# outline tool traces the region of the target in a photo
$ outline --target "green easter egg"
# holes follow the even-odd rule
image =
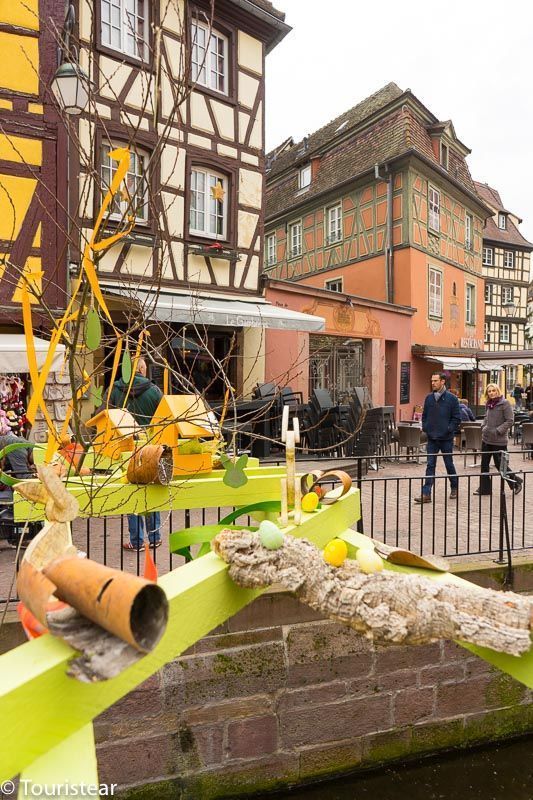
[[[274,550],[279,549],[283,544],[284,538],[283,534],[276,524],[269,520],[263,520],[259,527],[259,534],[261,543],[266,549]]]

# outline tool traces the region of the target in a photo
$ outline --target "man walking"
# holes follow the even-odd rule
[[[132,415],[137,423],[144,428],[148,427],[163,395],[160,389],[146,377],[147,373],[147,365],[144,358],[139,358],[136,371],[126,404],[126,408]],[[124,550],[136,551],[143,547],[144,531],[145,525],[150,545],[157,547],[161,546],[160,523],[160,512],[152,512],[142,515],[128,514],[128,525],[130,541],[123,544]],[[109,406],[123,408],[129,384],[120,379],[113,384],[109,400]]]
[[[456,396],[446,390],[446,377],[444,373],[433,373],[431,377],[432,392],[425,398],[422,420],[422,430],[428,435],[426,479],[420,496],[415,498],[415,503],[430,503],[436,465],[436,454],[442,452],[444,461],[451,485],[450,499],[457,499],[458,480],[452,456],[454,436],[459,427],[461,420],[459,402]]]

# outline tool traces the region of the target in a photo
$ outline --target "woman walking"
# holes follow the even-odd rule
[[[500,389],[495,383],[489,383],[486,388],[486,413],[482,425],[482,449],[480,486],[473,494],[480,495],[491,495],[491,478],[489,474],[490,460],[494,459],[495,466],[499,471],[501,459],[501,452],[507,450],[509,432],[514,422],[514,413],[510,402],[502,396]],[[518,494],[522,489],[523,480],[513,473],[508,472],[506,479],[514,493]]]

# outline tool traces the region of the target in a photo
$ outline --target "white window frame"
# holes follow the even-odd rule
[[[491,334],[490,327],[490,323],[485,321],[484,326],[484,342],[486,343],[490,343],[490,332]]]
[[[447,171],[449,170],[449,149],[448,145],[441,141],[440,144],[440,163],[443,168]]]
[[[466,283],[465,288],[465,321],[467,325],[475,325],[476,317],[476,284]]]
[[[326,243],[329,245],[343,241],[343,232],[342,228],[343,224],[342,217],[342,205],[340,202],[326,209]]]
[[[504,250],[503,255],[503,267],[505,268],[514,269],[515,265],[515,255],[514,251],[510,250]],[[510,263],[506,262],[510,261]]]
[[[289,259],[296,258],[302,255],[302,221],[299,220],[289,224],[288,229]]]
[[[196,165],[191,168],[190,181],[189,233],[206,238],[218,240],[226,240],[227,236],[229,199],[228,194],[228,180],[227,176],[211,168]],[[217,200],[212,196],[211,189],[215,187],[217,183],[221,183],[225,195],[222,200]],[[217,224],[220,219],[223,225]]]
[[[493,305],[494,288],[493,284],[489,283],[485,283],[485,291],[484,296],[485,300],[485,304],[488,304]]]
[[[333,292],[342,293],[343,291],[343,277],[339,277],[331,279],[325,281],[324,286],[325,289]]]
[[[98,0],[100,4],[100,37],[102,45],[111,49],[129,56],[141,62],[147,60],[147,52],[149,25],[149,12],[150,4],[149,0]],[[140,23],[141,34],[134,32]],[[139,43],[142,43],[142,53],[138,52]],[[131,5],[135,6],[133,12],[129,9]]]
[[[506,344],[510,343],[511,339],[511,328],[510,323],[504,322],[499,324],[499,342]],[[502,335],[505,328],[507,332],[507,336],[506,338]]]
[[[465,248],[470,251],[473,250],[473,217],[470,213],[466,213],[465,218]]]
[[[493,266],[494,262],[494,249],[491,247],[483,247],[483,257],[482,261],[483,265]],[[490,258],[488,257],[490,253]]]
[[[501,230],[506,230],[507,228],[507,218],[506,214],[502,213],[498,213],[498,228]]]
[[[265,256],[266,264],[268,267],[272,266],[276,264],[277,258],[277,237],[275,232],[266,236],[265,251]]]
[[[198,20],[194,20],[191,25],[191,78],[194,83],[223,95],[228,95],[229,73],[228,52],[229,54],[228,37]]]
[[[443,299],[443,271],[435,267],[428,266],[428,317],[438,319],[442,319]]]
[[[502,291],[501,300],[502,306],[509,303],[514,302],[514,287],[510,286],[502,286]]]
[[[312,173],[311,164],[308,164],[300,168],[299,172],[298,181],[298,189],[304,189],[311,185],[312,177]]]
[[[109,220],[122,220],[134,214],[135,223],[148,224],[147,167],[149,157],[147,152],[140,150],[130,150],[130,166],[123,182],[127,191],[128,197],[117,194],[114,199],[109,216]],[[117,143],[110,144],[102,144],[100,159],[100,173],[102,188],[104,193],[109,189],[118,166],[118,162],[110,158],[109,151],[124,146]],[[139,186],[143,187],[141,202],[136,199],[138,196]]]
[[[438,190],[430,184],[428,184],[428,223],[430,229],[436,232],[440,232],[440,191]]]

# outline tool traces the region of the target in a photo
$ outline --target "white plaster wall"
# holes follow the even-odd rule
[[[184,267],[183,244],[180,242],[171,242],[171,246],[178,278],[178,280],[184,280]],[[163,277],[173,280],[172,270],[168,262],[163,265],[164,272]]]
[[[263,47],[261,42],[242,31],[238,31],[238,61],[239,65],[243,66],[259,75],[262,75],[263,67]]]
[[[252,239],[255,232],[259,217],[255,214],[239,210],[238,215],[238,248],[249,248],[251,245]]]
[[[163,148],[161,156],[161,183],[178,189],[183,188],[185,179],[185,150],[166,142]]]
[[[188,143],[205,149],[211,150],[211,140],[207,138],[194,134],[190,133],[188,136]]]
[[[209,272],[204,258],[200,256],[189,255],[188,262],[188,273],[190,282],[193,283],[209,284],[211,280]]]
[[[179,238],[183,237],[184,219],[184,198],[181,196],[162,191],[161,196],[162,202],[167,224],[168,232],[170,236]]]
[[[229,140],[234,141],[235,137],[234,128],[234,113],[232,108],[219,102],[214,100],[210,100],[211,107],[216,121],[219,133],[221,137]]]
[[[248,154],[249,153],[243,152],[241,154],[241,161],[257,166],[259,165],[259,160],[257,156]]]
[[[121,271],[121,275],[133,274],[131,275],[147,277],[151,280],[153,268],[152,261],[153,252],[151,248],[133,245],[130,250]]]
[[[265,368],[265,331],[261,328],[246,328],[243,332],[243,352],[242,357],[243,361],[242,365],[243,371],[243,393],[244,397],[248,397],[252,395],[253,390],[256,385],[264,382]]]
[[[101,96],[115,101],[123,86],[132,68],[126,64],[122,64],[117,60],[111,59],[101,54],[100,59],[100,92]]]
[[[179,34],[181,32],[182,24],[184,17],[184,5],[183,0],[161,0],[160,5],[160,17],[162,27]]]
[[[238,158],[238,152],[235,148],[227,146],[222,144],[217,144],[217,152],[221,155],[227,156],[233,158]]]
[[[262,177],[261,173],[255,172],[241,168],[239,172],[239,204],[248,206],[260,209],[262,201]]]
[[[199,92],[192,92],[190,100],[191,120],[191,124],[193,127],[212,134],[214,130],[208,111],[205,99]]]
[[[93,21],[93,11],[92,4],[87,0],[80,0],[78,10],[78,15],[79,33],[81,40],[90,41],[92,33]]]
[[[211,265],[216,278],[217,285],[220,286],[229,287],[230,283],[230,262],[225,259],[216,259],[210,258]]]
[[[259,266],[259,256],[253,256],[250,262],[250,266],[248,274],[244,283],[244,288],[249,289],[257,289]]]
[[[250,119],[250,115],[243,112],[239,112],[239,142],[244,143],[249,122]]]
[[[239,72],[238,83],[238,92],[239,102],[243,105],[252,108],[254,104],[259,84],[259,80],[255,79],[243,72]]]
[[[263,145],[262,118],[262,103],[260,103],[258,107],[257,112],[253,126],[249,144],[253,148],[262,149]]]

